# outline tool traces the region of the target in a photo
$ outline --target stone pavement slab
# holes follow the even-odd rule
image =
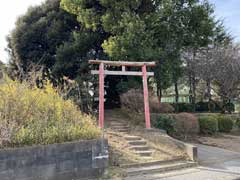
[[[162,174],[158,174],[146,175],[131,177],[126,178],[125,180],[235,180],[240,179],[240,173],[235,173],[227,172],[216,169],[207,168],[203,167],[196,167],[198,168],[194,168],[182,170],[175,172],[168,173]]]

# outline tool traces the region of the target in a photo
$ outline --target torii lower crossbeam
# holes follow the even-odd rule
[[[100,128],[104,128],[104,75],[117,75],[138,76],[142,76],[143,80],[144,103],[146,128],[149,129],[151,128],[150,117],[149,103],[148,94],[148,88],[147,77],[150,76],[154,76],[154,72],[147,72],[147,68],[148,66],[152,67],[155,66],[155,62],[136,62],[116,61],[95,60],[89,60],[90,65],[91,64],[98,64],[99,66],[99,70],[93,70],[92,69],[91,74],[95,74],[99,75],[99,126]],[[104,65],[111,66],[120,66],[122,67],[122,71],[112,71],[104,70]],[[130,71],[126,71],[126,67],[141,67],[142,71],[143,72]]]

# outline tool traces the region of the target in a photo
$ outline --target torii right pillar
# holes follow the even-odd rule
[[[143,84],[144,100],[145,117],[146,128],[149,129],[151,129],[150,117],[149,102],[148,84],[147,79],[147,67],[148,66],[144,65],[142,67],[142,72]]]

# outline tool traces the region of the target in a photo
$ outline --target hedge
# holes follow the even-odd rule
[[[200,102],[196,103],[195,108],[195,112],[210,112],[214,113],[221,112],[222,110],[222,104],[221,102],[211,101],[210,103],[208,102]],[[175,109],[176,112],[194,112],[194,105],[190,103],[172,103],[172,105]],[[234,112],[235,108],[233,103],[228,103],[226,106],[226,110],[230,112]]]
[[[171,104],[174,108],[176,112],[193,112],[194,110],[194,106],[192,104],[188,103],[174,103],[172,104]]]
[[[233,122],[232,118],[227,116],[221,115],[219,116],[218,117],[218,126],[219,132],[226,132],[226,133],[230,132],[233,128],[234,123]]]
[[[207,134],[212,135],[216,133],[217,133],[218,129],[218,121],[216,116],[201,116],[203,117],[199,117],[199,121],[200,131],[202,134]]]
[[[240,128],[240,119],[237,119],[236,122],[237,127]]]
[[[159,116],[155,116],[155,119],[153,125],[156,128],[166,130],[167,133],[170,134],[174,133],[175,131],[174,126],[175,122],[173,118],[167,115],[157,115]]]

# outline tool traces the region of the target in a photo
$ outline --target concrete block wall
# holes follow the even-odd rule
[[[0,150],[0,180],[63,180],[88,179],[92,178],[94,179],[102,175],[104,171],[108,164],[108,145],[107,140],[98,139],[100,140],[93,140],[50,145],[42,146],[29,147],[9,149],[4,149]]]

